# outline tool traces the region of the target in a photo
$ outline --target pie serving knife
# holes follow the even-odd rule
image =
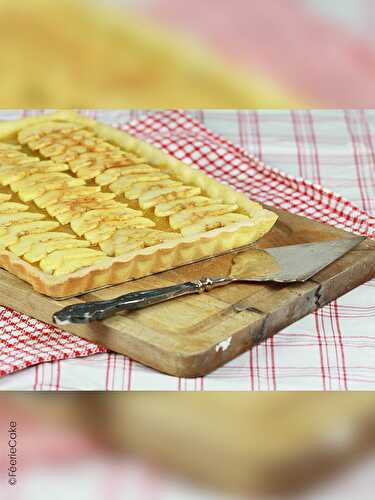
[[[230,275],[222,277],[206,277],[196,280],[166,287],[130,293],[108,300],[87,302],[68,306],[53,314],[53,322],[57,325],[61,325],[73,323],[87,323],[93,321],[102,320],[120,311],[140,309],[186,295],[207,292],[214,288],[228,285],[235,282],[252,283],[266,282],[283,283],[304,282],[324,268],[351,250],[366,238],[362,237],[352,237],[352,238],[321,242],[294,245],[270,248],[262,250],[254,249],[238,254],[234,257]]]

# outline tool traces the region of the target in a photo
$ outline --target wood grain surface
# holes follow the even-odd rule
[[[183,297],[138,311],[120,313],[102,322],[96,322],[85,325],[64,325],[64,329],[88,340],[105,346],[113,351],[126,354],[135,360],[169,374],[182,377],[192,377],[203,376],[278,332],[283,328],[373,277],[375,273],[375,241],[366,240],[350,252],[304,283],[283,285],[271,284],[235,284],[200,295]],[[87,301],[108,299],[133,291],[166,286],[207,276],[221,276],[229,274],[234,254],[228,254],[134,281],[89,293],[75,298],[58,301],[35,292],[30,286],[4,270],[0,270],[0,303],[51,324],[52,314],[66,305]],[[279,220],[271,231],[256,244],[256,248],[261,248],[346,238],[351,238],[353,234],[287,212],[273,209],[279,216]]]

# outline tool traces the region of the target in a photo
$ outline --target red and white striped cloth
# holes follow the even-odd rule
[[[254,199],[352,231],[373,237],[375,233],[375,219],[369,215],[375,209],[375,111],[193,111],[188,114],[179,111],[141,112],[91,110],[84,113],[127,130],[188,163],[194,163],[208,174],[241,190]],[[369,282],[285,329],[273,338],[203,378],[188,380],[164,375],[130,360],[125,356],[109,352],[74,336],[6,308],[0,309],[0,389],[75,390],[95,389],[122,390],[152,389],[165,390],[246,390],[375,388],[375,282]],[[21,112],[2,111],[0,118],[17,118]],[[319,183],[342,193],[355,204],[323,187]],[[262,160],[287,172],[266,166]],[[259,160],[246,151],[254,152]]]

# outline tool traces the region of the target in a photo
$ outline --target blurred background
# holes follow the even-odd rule
[[[233,108],[304,107],[371,107],[374,98],[375,50],[374,26],[375,3],[371,0],[204,0],[60,0],[0,0],[0,68],[2,77],[0,83],[0,103],[3,108],[36,107],[139,107],[144,108],[167,107],[229,107]]]
[[[331,499],[350,500],[357,498],[368,500],[373,499],[373,476],[375,461],[375,393],[358,392],[346,393],[287,393],[217,393],[195,394],[157,393],[60,393],[2,393],[0,404],[0,498],[30,500],[66,499],[93,500],[194,500],[296,499],[305,500]],[[10,460],[7,453],[10,425],[16,429],[16,485],[9,485],[8,471]]]

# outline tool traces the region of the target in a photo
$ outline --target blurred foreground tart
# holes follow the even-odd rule
[[[0,68],[2,76],[0,84],[0,104],[5,108],[36,107],[40,108],[93,107],[151,108],[160,107],[230,107],[234,108],[255,107],[292,107],[293,103],[277,85],[260,76],[257,71],[250,73],[244,72],[235,65],[176,31],[157,25],[155,21],[124,8],[95,0],[0,0]]]

